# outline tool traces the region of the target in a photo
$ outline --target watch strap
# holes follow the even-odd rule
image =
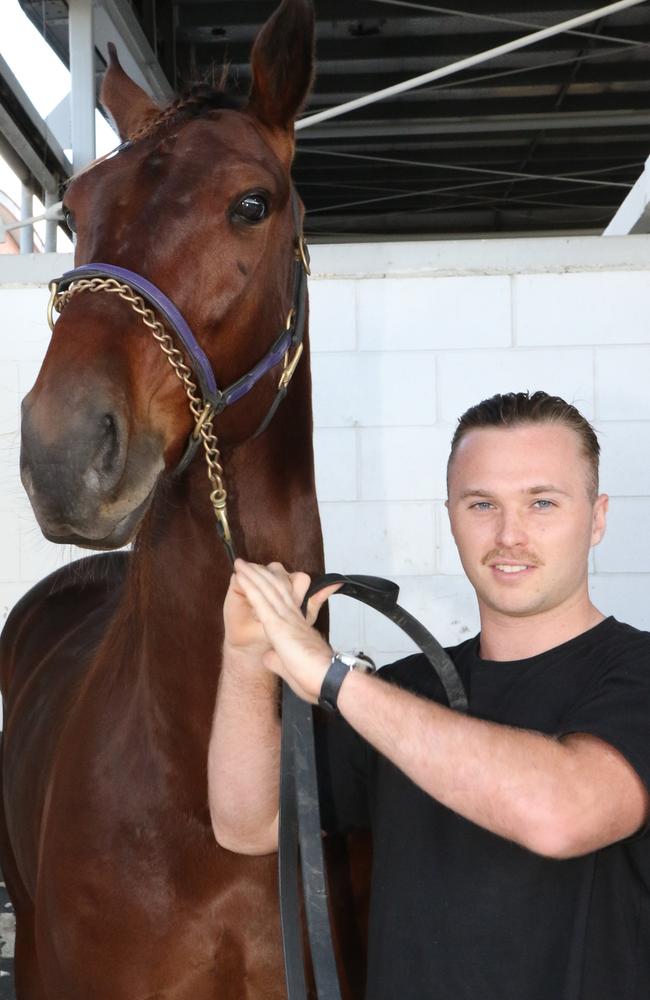
[[[330,665],[326,673],[321,686],[318,703],[320,707],[329,712],[334,713],[338,712],[337,702],[340,689],[345,678],[352,668],[344,662],[335,654],[332,658]]]

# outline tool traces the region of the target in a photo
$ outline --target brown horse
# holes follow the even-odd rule
[[[17,915],[15,980],[19,1000],[278,1000],[285,996],[280,944],[275,857],[243,858],[221,849],[214,842],[207,805],[206,755],[220,661],[223,601],[231,569],[215,525],[203,459],[199,454],[181,475],[174,474],[194,424],[184,391],[140,316],[116,294],[84,290],[66,301],[35,386],[24,401],[21,473],[40,525],[49,540],[113,550],[137,536],[132,552],[91,556],[49,577],[23,598],[8,620],[1,643],[4,700],[2,865]],[[251,369],[283,330],[292,301],[296,232],[290,174],[294,119],[305,98],[312,77],[313,15],[307,0],[285,0],[257,38],[252,54],[252,88],[247,102],[203,91],[162,111],[125,75],[113,54],[101,97],[127,144],[74,179],[65,196],[65,209],[77,232],[76,265],[99,260],[138,272],[159,287],[183,314],[224,386]],[[309,366],[304,355],[284,401],[262,435],[253,435],[275,397],[281,366],[276,364],[245,396],[213,420],[222,450],[232,535],[237,552],[261,563],[280,558],[286,565],[318,573],[323,562],[313,471]]]

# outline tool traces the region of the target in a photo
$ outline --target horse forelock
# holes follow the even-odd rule
[[[178,98],[128,136],[128,140],[132,142],[148,137],[163,126],[169,124],[177,124],[190,119],[203,116],[214,110],[242,110],[246,103],[244,98],[229,92],[222,84],[216,87],[202,83],[197,83],[192,86],[186,95]]]

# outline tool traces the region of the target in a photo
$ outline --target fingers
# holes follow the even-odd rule
[[[235,567],[240,582],[248,597],[251,586],[257,592],[258,596],[264,600],[268,607],[283,617],[288,613],[295,611],[296,606],[293,597],[290,577],[282,567],[275,569],[238,560]]]
[[[313,595],[308,601],[306,619],[311,626],[315,621],[322,606],[335,592],[339,590],[344,583],[340,582],[331,585]]]
[[[275,622],[283,621],[287,611],[286,605],[271,592],[269,593],[262,580],[262,587],[258,578],[241,571],[240,586],[254,616],[260,621],[270,639],[270,630]]]
[[[294,572],[290,576],[294,599],[298,607],[301,607],[306,593],[311,582],[311,579],[308,574],[301,572]]]
[[[235,589],[242,594],[242,580],[248,580],[250,584],[256,587],[259,593],[279,615],[286,609],[300,608],[311,581],[309,575],[301,572],[289,573],[279,562],[273,562],[266,566],[237,559],[233,576]],[[308,602],[306,618],[310,626],[314,623],[323,604],[342,586],[341,582],[330,585],[311,597]]]

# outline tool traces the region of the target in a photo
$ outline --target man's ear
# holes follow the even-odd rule
[[[249,100],[249,107],[262,122],[270,127],[289,130],[307,97],[312,83],[314,59],[314,14],[311,0],[283,0],[280,6],[262,28],[254,44],[251,56],[252,84]]]
[[[122,69],[114,43],[108,43],[109,65],[102,83],[100,99],[103,106],[111,116],[120,137],[123,141],[132,136],[152,119],[160,113],[160,108]]]
[[[450,506],[449,499],[444,500],[444,506],[446,510],[449,522],[450,532],[455,542],[456,542],[456,538],[454,528],[452,514]]]
[[[606,527],[606,516],[609,505],[609,498],[607,494],[600,494],[597,498],[594,504],[592,518],[592,528],[591,545],[592,547],[600,543],[605,533]]]

